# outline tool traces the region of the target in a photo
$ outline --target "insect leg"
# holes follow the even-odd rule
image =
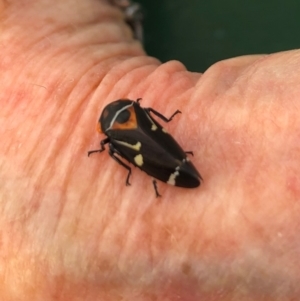
[[[156,180],[153,179],[153,185],[155,190],[156,196],[157,197],[161,197],[161,196],[158,191],[157,187],[157,183]]]
[[[101,141],[100,144],[100,149],[96,150],[94,150],[88,151],[88,156],[90,156],[90,154],[94,153],[99,152],[99,153],[105,150],[105,149],[104,145],[110,142],[110,140],[107,136],[107,138]]]
[[[118,153],[112,145],[110,145],[109,151],[109,155],[118,163],[128,170],[128,174],[126,180],[126,186],[130,186],[129,180],[131,173],[131,167],[126,164],[114,154],[117,153]]]
[[[151,108],[146,108],[145,110],[149,111],[147,112],[152,112],[154,114],[158,117],[162,119],[162,120],[166,122],[170,122],[173,118],[176,115],[182,112],[178,110],[177,110],[172,114],[170,118],[167,118],[163,115],[155,110]]]

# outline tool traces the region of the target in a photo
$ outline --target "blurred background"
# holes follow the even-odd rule
[[[300,48],[300,0],[273,0],[269,1],[255,0],[229,0],[225,1],[217,0],[204,1],[198,0],[135,0],[143,5],[145,17],[144,23],[145,45],[147,53],[158,58],[163,62],[173,59],[182,61],[190,71],[204,72],[211,64],[223,59],[248,54],[254,54],[269,53],[291,49]]]

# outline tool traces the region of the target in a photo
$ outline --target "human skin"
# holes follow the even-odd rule
[[[181,63],[174,61],[161,64],[157,59],[147,56],[138,42],[134,41],[120,11],[103,1],[0,0],[1,26],[0,166],[0,301],[100,300],[167,301],[300,300],[300,184],[299,180],[300,160],[300,54],[298,50],[268,55],[238,57],[214,64],[204,74],[188,72]],[[183,112],[165,126],[185,149],[194,151],[192,159],[205,181],[198,189],[182,189],[158,182],[161,198],[156,199],[150,177],[134,167],[130,187],[125,186],[126,170],[110,159],[107,152],[87,157],[87,151],[99,148],[99,141],[105,138],[94,131],[101,111],[108,102],[124,97],[132,99],[143,97],[142,106],[152,107],[169,117],[177,108]]]

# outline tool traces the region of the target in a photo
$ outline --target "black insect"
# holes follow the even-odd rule
[[[164,121],[169,123],[176,114],[181,113],[178,109],[169,119],[158,112],[151,108],[142,108],[139,102],[140,98],[135,101],[127,99],[116,100],[105,107],[99,119],[99,131],[107,136],[100,144],[100,149],[89,151],[88,156],[93,153],[97,152],[101,152],[105,150],[105,144],[109,144],[109,155],[121,165],[129,171],[126,180],[126,185],[130,185],[129,180],[131,173],[131,167],[124,163],[122,157],[145,172],[154,178],[175,186],[190,188],[194,188],[199,186],[202,179],[199,173],[186,155],[188,153],[192,154],[192,152],[185,152],[168,132],[149,114],[152,113]],[[157,197],[161,195],[158,192],[156,181],[153,178],[153,183],[155,191]]]

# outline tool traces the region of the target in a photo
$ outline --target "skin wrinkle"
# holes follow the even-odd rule
[[[176,72],[176,67],[179,65],[175,62],[168,62],[166,68],[164,64],[158,66],[150,76],[148,76],[147,81],[151,81],[150,82],[148,89],[149,91],[153,90],[156,85],[157,81],[158,82],[167,87],[170,87],[170,81],[171,79],[170,70],[172,70],[172,72]],[[164,89],[160,95],[161,100],[162,99],[169,99],[168,94],[170,94],[170,89]],[[172,88],[174,83],[172,81]]]
[[[127,211],[122,209],[125,205],[126,207],[126,203],[118,203],[118,209],[107,222],[108,222],[106,226],[102,229],[101,235],[101,239],[99,242],[99,248],[98,248],[100,252],[99,255],[100,263],[101,261],[101,257],[106,254],[105,250],[110,249],[107,247],[109,243],[111,247],[115,247],[115,243],[111,238],[115,232],[116,236],[116,240],[119,240],[119,247],[116,248],[118,249],[111,248],[111,252],[113,252],[117,259],[118,257],[119,259],[119,254],[120,252],[123,248],[124,244],[123,240],[126,236],[126,234],[128,231],[127,227],[121,229],[121,232],[118,225],[121,224],[127,225],[126,224],[127,217],[122,213]],[[130,223],[129,223],[130,226],[132,224]],[[100,255],[103,254],[102,256]]]
[[[147,58],[147,63],[144,59],[144,57],[139,56],[137,57],[130,57],[123,61],[120,58],[120,62],[119,62],[111,67],[109,72],[104,76],[102,81],[102,85],[99,89],[105,88],[109,85],[114,84],[118,92],[117,96],[108,95],[107,99],[109,100],[119,98],[126,97],[127,93],[139,95],[138,93],[135,93],[128,88],[126,86],[131,84],[136,76],[137,75],[141,76],[146,71],[142,72],[144,68],[148,68],[152,70],[156,64],[156,60],[152,58]],[[119,89],[124,87],[125,87],[125,91]],[[144,90],[142,87],[139,89]],[[142,63],[144,60],[144,64]],[[99,116],[96,117],[99,118]]]
[[[49,151],[49,153],[54,153],[51,151]],[[59,114],[58,115],[59,117]],[[56,123],[56,122],[55,121],[55,123]]]

